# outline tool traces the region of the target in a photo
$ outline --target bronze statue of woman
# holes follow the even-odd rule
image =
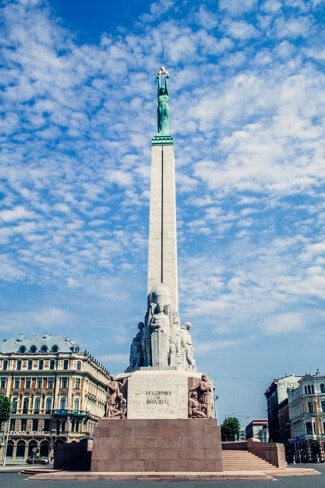
[[[170,120],[169,107],[169,101],[168,84],[167,80],[169,77],[168,71],[162,67],[157,74],[158,84],[158,90],[157,94],[158,104],[157,110],[158,118],[158,134],[169,135],[170,133],[169,124]],[[164,76],[164,85],[162,82],[161,77]]]

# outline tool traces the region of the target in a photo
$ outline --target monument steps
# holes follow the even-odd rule
[[[268,462],[262,459],[250,452],[242,450],[223,450],[222,455],[223,471],[263,471],[269,469],[275,469],[275,466]]]

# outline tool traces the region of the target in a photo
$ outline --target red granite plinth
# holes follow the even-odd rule
[[[91,471],[95,472],[142,471],[156,471],[167,472],[184,471],[195,472],[214,471],[218,472],[222,471],[222,453],[220,429],[214,419],[174,419],[170,420],[158,419],[139,420],[125,419],[102,419],[95,428],[94,434],[91,467]]]

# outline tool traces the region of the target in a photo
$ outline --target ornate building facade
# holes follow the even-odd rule
[[[45,334],[41,337],[25,338],[21,335],[17,338],[11,338],[0,343],[0,392],[11,399],[13,413],[2,432],[0,456],[15,460],[22,460],[30,456],[53,458],[57,443],[77,442],[83,438],[91,437],[97,420],[104,416],[107,399],[107,387],[110,380],[109,371],[86,351],[82,350],[72,339]]]
[[[290,425],[291,436],[290,441],[296,461],[324,461],[325,441],[325,376],[318,371],[313,375],[307,374],[300,379],[296,388],[288,390],[288,401]]]

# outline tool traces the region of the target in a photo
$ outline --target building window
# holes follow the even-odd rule
[[[22,344],[19,348],[19,353],[23,353],[22,354],[26,352],[26,347],[23,345]]]
[[[61,388],[66,389],[68,386],[68,378],[66,377],[62,377],[61,380]]]
[[[50,431],[50,419],[45,419],[44,422],[44,431]]]
[[[17,370],[21,370],[22,365],[22,361],[20,359],[16,361],[18,362],[17,363],[16,366]]]
[[[51,413],[52,405],[52,399],[49,397],[47,397],[46,400],[46,414],[47,414]],[[44,429],[47,430],[49,429]]]
[[[42,380],[44,380],[40,377],[41,378],[37,378],[37,388],[40,389],[42,388]]]
[[[21,431],[26,431],[27,425],[27,419],[21,419]]]
[[[34,413],[37,414],[40,412],[40,399],[41,398],[37,397],[35,399],[34,409]],[[32,430],[36,430],[38,429],[34,429]]]
[[[3,368],[4,372],[6,370],[8,370],[9,363],[8,360],[4,360],[3,363]]]
[[[29,377],[27,377],[25,381],[25,387],[26,389],[30,389],[31,387],[31,378]]]
[[[321,402],[321,406],[322,412],[325,412],[325,402],[323,399]]]
[[[32,430],[34,431],[38,431],[38,423],[39,423],[38,419],[33,419],[32,424]]]
[[[10,459],[12,459],[13,455],[14,442],[12,441],[8,441],[7,449],[6,453],[6,457]]]
[[[29,401],[30,400],[26,397],[25,399],[24,397],[23,404],[23,412],[24,414],[28,413]],[[21,429],[24,430],[26,429]]]
[[[80,389],[80,378],[76,378],[75,381],[75,387],[76,389]]]
[[[7,382],[7,378],[1,377],[0,382],[0,387],[1,389],[5,389],[6,387]]]
[[[38,365],[39,369],[39,370],[43,370],[44,366],[44,362],[41,358],[39,361],[39,367]]]
[[[79,411],[79,399],[77,398],[75,398],[74,403],[74,411],[77,412]]]
[[[47,353],[48,349],[49,348],[45,345],[42,345],[41,350],[42,353]]]
[[[50,369],[53,370],[55,369],[55,360],[51,359],[53,360],[50,360]]]
[[[322,382],[322,384],[320,384],[320,391],[321,393],[325,393],[325,386]]]
[[[19,387],[20,389],[20,378],[18,377],[16,377],[14,381],[14,388],[18,389]]]
[[[24,459],[25,455],[26,446],[24,441],[23,440],[19,440],[17,444],[16,457],[18,459]],[[21,430],[25,430],[27,429],[23,429]]]
[[[61,410],[65,410],[66,408],[66,397],[61,397],[60,402],[60,408]]]
[[[57,353],[59,349],[57,345],[53,345],[51,349],[51,352],[56,353]]]
[[[34,345],[33,344],[30,348],[30,353],[36,353],[37,351],[37,347]]]
[[[32,360],[28,360],[28,370],[32,370],[33,366],[33,361]]]
[[[54,385],[54,379],[53,377],[49,377],[47,380],[47,384],[49,389],[53,389]]]
[[[312,423],[310,422],[306,422],[306,433],[307,435],[311,435],[312,433]]]
[[[19,399],[15,398],[12,401],[12,413],[16,413],[17,412],[17,408],[18,400]],[[14,430],[13,428],[12,430]]]
[[[14,431],[16,430],[15,428],[16,424],[16,420],[14,419],[10,419],[10,428],[9,426],[10,431]]]
[[[77,361],[77,368],[76,368],[79,372],[81,369],[81,361]]]
[[[69,360],[65,359],[63,363],[63,368],[64,370],[68,370],[69,366]]]
[[[313,402],[308,402],[308,413],[313,413],[314,411]]]

